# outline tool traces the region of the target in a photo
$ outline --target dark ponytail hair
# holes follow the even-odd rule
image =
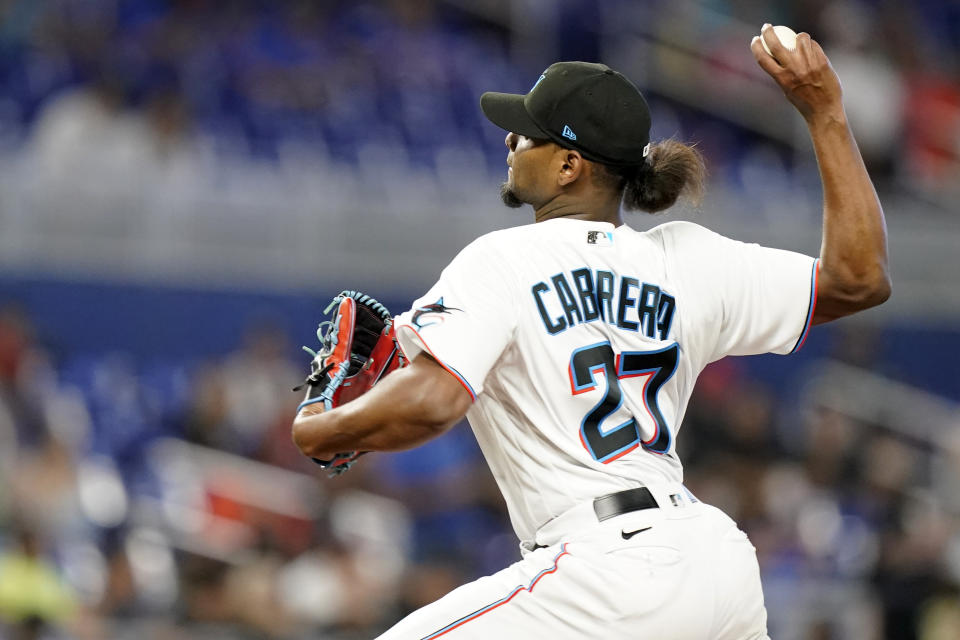
[[[601,178],[623,192],[623,208],[628,211],[637,210],[653,213],[662,211],[672,206],[682,197],[696,205],[700,203],[705,187],[706,169],[703,157],[695,147],[670,139],[650,144],[650,149],[644,165],[621,167],[602,165]]]

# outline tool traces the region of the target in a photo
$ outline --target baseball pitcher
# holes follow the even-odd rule
[[[623,223],[622,210],[659,211],[702,189],[703,163],[695,150],[676,141],[650,141],[650,114],[644,97],[626,77],[604,65],[561,61],[547,68],[526,95],[484,93],[480,107],[492,122],[506,130],[508,176],[500,193],[507,206],[532,206],[535,223],[486,234],[465,247],[410,310],[394,319],[366,295],[342,293],[307,382],[308,394],[293,425],[293,439],[303,452],[337,473],[349,467],[363,452],[407,449],[441,434],[466,415],[506,501],[523,559],[499,572],[463,586],[404,619],[381,637],[386,640],[575,638],[766,639],[766,617],[755,550],[733,521],[686,490],[676,443],[695,380],[706,365],[725,356],[793,352],[801,347],[810,327],[880,304],[890,295],[884,215],[845,118],[839,81],[820,46],[803,32],[788,50],[765,24],[761,37],[750,45],[755,58],[807,121],[824,185],[823,238],[819,258],[738,242],[688,222],[671,222],[642,233]]]

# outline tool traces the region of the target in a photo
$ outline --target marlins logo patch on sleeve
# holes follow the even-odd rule
[[[453,311],[462,311],[461,309],[445,306],[443,297],[441,297],[434,303],[422,306],[415,309],[411,322],[412,325],[418,329],[442,323],[444,320],[443,314],[449,314]]]

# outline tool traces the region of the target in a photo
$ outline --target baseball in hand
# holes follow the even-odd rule
[[[789,50],[795,50],[796,48],[797,34],[789,27],[781,25],[772,26],[774,33],[785,48]],[[774,57],[765,40],[761,36],[760,40],[765,51],[770,55]]]

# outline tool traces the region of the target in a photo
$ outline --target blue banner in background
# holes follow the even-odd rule
[[[291,351],[299,351],[300,344],[315,342],[315,327],[324,318],[323,311],[338,291],[320,291],[314,296],[256,291],[246,292],[90,282],[73,282],[54,280],[0,278],[0,307],[12,304],[22,308],[37,330],[39,342],[54,350],[55,356],[64,358],[113,352],[128,354],[138,361],[177,359],[195,360],[226,354],[240,345],[246,332],[261,326],[274,327],[291,339]],[[409,308],[410,301],[388,300],[370,291],[395,315]]]
[[[264,326],[276,329],[289,339],[291,356],[297,359],[300,345],[313,346],[315,328],[323,318],[323,310],[338,290],[320,291],[310,297],[301,293],[199,289],[43,279],[16,279],[0,277],[0,307],[12,304],[21,306],[37,330],[39,342],[51,349],[58,360],[120,352],[139,362],[170,361],[194,362],[225,355],[239,347],[248,332]],[[960,353],[960,332],[943,328],[891,324],[871,331],[850,321],[841,321],[830,325],[814,327],[803,349],[788,358],[771,355],[738,359],[738,364],[779,392],[795,386],[806,364],[823,357],[834,357],[866,367],[891,378],[960,401],[960,361],[947,355]],[[395,315],[407,310],[411,300],[390,299],[371,291]]]

